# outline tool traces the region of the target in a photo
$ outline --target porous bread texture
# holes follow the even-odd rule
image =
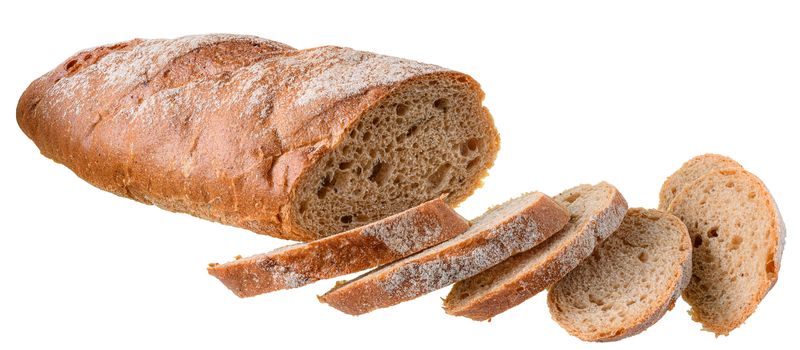
[[[325,294],[319,297],[320,301],[350,315],[358,315],[413,299],[471,276],[502,261],[515,254],[529,249],[558,231],[567,223],[569,216],[565,208],[549,197],[533,191],[493,208],[471,222],[472,226],[459,236],[411,256],[376,269],[348,282],[341,283]]]
[[[666,179],[662,186],[659,197],[659,210],[666,211],[673,200],[686,186],[695,180],[711,171],[729,168],[742,168],[740,164],[731,158],[717,154],[704,154],[694,157],[685,163],[674,173]]]
[[[267,253],[239,259],[223,264],[210,264],[207,272],[217,278],[239,297],[248,297],[283,289],[295,288],[324,279],[349,274],[384,264],[404,257],[453,237],[465,231],[469,227],[469,223],[447,205],[441,197],[402,212],[364,226],[307,243],[296,244],[280,248]]]
[[[541,244],[527,251],[518,254],[472,277],[456,283],[444,301],[444,309],[448,314],[466,317],[480,321],[489,319],[521,303],[537,294],[564,276],[592,253],[596,245],[604,240],[618,228],[627,210],[627,203],[619,191],[613,186],[605,182],[594,185],[582,185],[569,189],[554,197],[556,201],[562,204],[570,213],[570,220],[565,227]]]
[[[346,138],[318,162],[300,182],[293,203],[291,216],[302,226],[323,236],[374,221],[441,194],[446,194],[446,201],[452,205],[460,203],[475,190],[491,165],[499,146],[499,140],[487,110],[481,106],[482,93],[462,77],[428,76],[405,83],[368,110],[356,125],[349,130]]]
[[[585,341],[608,341],[621,339],[641,332],[661,318],[672,307],[689,280],[691,272],[691,244],[685,225],[676,217],[663,211],[633,208],[628,211],[619,228],[614,234],[597,247],[593,254],[553,286],[548,293],[548,304],[552,318],[571,334]]]
[[[282,238],[309,241],[385,217],[448,192],[447,202],[454,206],[477,188],[499,149],[497,132],[486,109],[481,106],[482,90],[470,76],[433,65],[334,46],[298,50],[276,42],[249,36],[213,34],[167,39],[141,39],[83,50],[32,83],[22,95],[17,106],[17,123],[36,144],[43,155],[65,165],[93,186],[137,201]],[[369,208],[363,214],[356,208]],[[392,147],[383,143],[394,140]],[[442,186],[428,185],[429,180]]]
[[[725,335],[742,324],[755,310],[757,306],[777,281],[785,236],[785,227],[773,197],[760,179],[742,168],[712,171],[691,183],[674,199],[668,210],[684,221],[688,228],[693,244],[693,261],[692,278],[682,297],[691,305],[691,317],[702,324],[704,328],[718,335]]]

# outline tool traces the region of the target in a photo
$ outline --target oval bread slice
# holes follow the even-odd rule
[[[592,255],[551,288],[548,297],[548,305],[553,319],[571,334],[587,341],[608,341],[621,339],[641,332],[661,318],[674,303],[688,282],[691,270],[691,246],[686,227],[677,217],[662,211],[634,208],[628,211],[619,229],[596,249]]]
[[[673,200],[686,186],[698,178],[711,171],[716,170],[730,168],[742,168],[740,164],[734,160],[728,157],[716,154],[704,154],[693,158],[686,162],[674,173],[666,179],[661,189],[659,199],[659,210],[666,211]]]
[[[691,306],[692,318],[717,335],[726,335],[745,321],[755,310],[757,306],[777,280],[785,235],[785,229],[775,201],[761,180],[741,168],[713,171],[697,179],[676,197],[668,209],[684,221],[688,228],[693,244],[693,272],[691,281],[684,294],[684,298]]]
[[[207,272],[217,278],[239,297],[248,297],[283,289],[296,288],[322,279],[331,278],[364,270],[394,261],[451,238],[463,232],[469,227],[469,223],[445,203],[443,196],[436,199],[373,223],[315,241],[287,246],[268,253],[237,260],[223,264],[210,264]]]
[[[358,315],[413,299],[474,275],[518,253],[529,249],[559,231],[570,220],[567,210],[551,198],[538,192],[532,192],[521,196],[491,209],[471,222],[472,226],[464,233],[448,241],[406,258],[376,269],[348,282],[340,283],[327,293],[319,297],[320,301],[350,315]]]
[[[525,252],[515,255],[501,263],[474,276],[456,283],[451,290],[444,302],[444,309],[448,314],[467,317],[479,321],[486,320],[519,304],[532,297],[563,277],[584,259],[591,254],[597,244],[603,241],[617,229],[622,221],[627,209],[627,203],[619,191],[613,185],[603,182],[596,185],[582,185],[569,189],[554,197],[555,200],[565,206],[570,213],[570,221],[564,228],[541,244]]]

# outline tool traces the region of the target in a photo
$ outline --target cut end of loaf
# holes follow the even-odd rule
[[[317,162],[304,178],[299,181],[289,217],[312,237],[323,237],[369,223],[444,194],[449,205],[457,205],[475,190],[493,162],[499,147],[499,138],[487,110],[482,105],[483,95],[476,82],[465,75],[450,72],[422,76],[399,85],[364,113],[360,119],[350,128],[343,140]]]

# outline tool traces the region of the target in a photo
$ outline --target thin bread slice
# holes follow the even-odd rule
[[[641,332],[661,318],[672,307],[689,280],[691,272],[691,246],[686,227],[677,217],[663,211],[634,208],[628,211],[618,230],[595,250],[592,255],[551,288],[548,297],[548,305],[553,319],[571,334],[587,341],[608,341],[621,339]]]
[[[223,264],[210,264],[207,271],[240,297],[248,297],[283,289],[296,288],[323,279],[335,277],[360,271],[394,261],[449,239],[465,231],[469,226],[468,222],[447,205],[443,196],[376,222],[308,243],[296,244],[280,248],[271,252],[233,261]]]
[[[560,231],[541,244],[525,252],[515,255],[501,263],[454,285],[444,302],[444,309],[448,314],[467,317],[479,321],[486,320],[519,304],[532,297],[562,278],[585,258],[591,254],[597,244],[607,238],[619,227],[627,210],[627,203],[619,191],[613,186],[604,182],[594,185],[582,185],[569,189],[553,198],[567,208],[571,216],[569,223]]]
[[[472,226],[464,233],[448,241],[409,257],[374,270],[348,282],[339,283],[330,291],[319,297],[320,301],[350,315],[358,315],[413,299],[479,273],[517,253],[530,249],[562,228],[570,220],[567,210],[551,198],[538,192],[532,192],[521,196],[491,209],[471,222]]]
[[[740,164],[731,158],[722,155],[714,154],[703,154],[695,157],[686,162],[674,173],[666,179],[662,186],[659,197],[659,210],[666,211],[673,200],[686,186],[698,178],[711,171],[729,168],[742,168]]]
[[[694,320],[700,322],[704,328],[718,335],[726,335],[745,321],[777,281],[785,235],[785,228],[775,201],[762,181],[752,174],[742,169],[727,169],[710,172],[688,186],[671,204],[669,210],[684,221],[688,228],[693,244],[693,272],[691,282],[682,296],[692,306],[691,313]]]

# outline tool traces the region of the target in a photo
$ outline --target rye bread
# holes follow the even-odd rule
[[[690,312],[694,320],[700,322],[705,329],[719,335],[726,335],[739,326],[755,311],[758,305],[777,281],[785,238],[785,227],[776,203],[766,186],[758,177],[740,168],[712,171],[690,183],[672,202],[668,210],[684,221],[688,228],[693,244],[693,272],[691,280],[682,297],[693,307]]]
[[[740,164],[731,158],[717,154],[705,154],[694,157],[685,163],[674,173],[666,179],[662,186],[659,196],[659,205],[658,209],[664,211],[668,210],[669,205],[678,194],[689,184],[698,178],[713,170],[732,168],[741,168]]]
[[[223,264],[210,264],[207,271],[240,297],[248,297],[283,289],[295,288],[320,280],[357,272],[394,261],[449,239],[463,232],[469,227],[469,223],[447,205],[441,197],[367,225],[307,243],[301,243],[283,247],[267,253],[239,259]]]
[[[689,281],[691,273],[691,245],[686,226],[676,217],[663,211],[632,208],[627,213],[618,230],[606,240],[585,260],[565,277],[551,287],[548,296],[548,305],[553,319],[571,334],[587,341],[609,341],[621,339],[641,332],[661,318],[672,307]]]
[[[569,221],[569,214],[565,208],[549,197],[533,191],[491,209],[471,222],[471,227],[459,236],[406,258],[381,267],[350,281],[339,283],[330,291],[319,297],[320,301],[350,315],[358,315],[413,299],[474,275],[518,253],[529,249],[548,238],[562,228]]]
[[[627,203],[619,191],[613,186],[604,182],[594,185],[582,185],[569,189],[554,197],[555,200],[565,206],[570,213],[570,221],[563,229],[539,245],[525,252],[515,255],[499,264],[465,280],[455,283],[444,302],[444,309],[448,314],[466,317],[480,321],[489,319],[529,299],[563,277],[584,259],[591,254],[595,247],[613,233],[620,225],[627,209]]]

